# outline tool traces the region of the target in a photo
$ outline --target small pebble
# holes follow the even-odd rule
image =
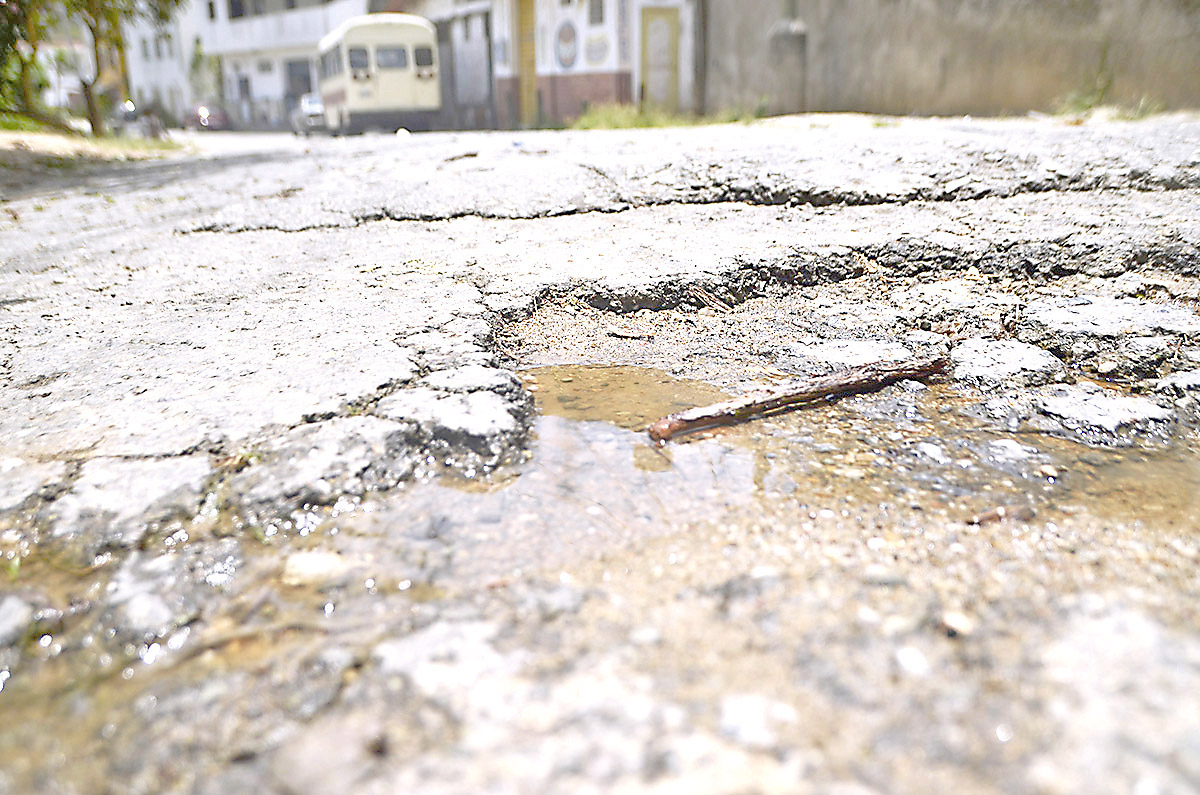
[[[971,635],[975,628],[975,623],[970,617],[963,613],[958,611],[945,611],[941,617],[941,625],[946,634],[951,637],[965,637]]]
[[[321,551],[304,551],[294,553],[287,558],[281,578],[282,583],[289,586],[316,586],[330,584],[346,575],[352,566],[338,553]]]
[[[902,573],[892,570],[880,565],[870,565],[865,568],[863,574],[863,582],[868,585],[885,586],[902,586],[907,584],[907,579]]]
[[[912,676],[923,677],[931,673],[932,667],[925,655],[918,649],[912,646],[906,646],[897,650],[895,657],[897,663],[901,670]]]

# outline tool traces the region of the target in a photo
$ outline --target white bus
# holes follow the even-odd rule
[[[398,13],[377,13],[351,18],[319,41],[319,92],[323,102],[327,129],[334,134],[358,133],[368,129],[396,130],[401,127],[428,131],[441,106],[436,32],[432,22],[417,16]]]

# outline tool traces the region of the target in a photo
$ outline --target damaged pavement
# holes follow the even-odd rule
[[[894,119],[829,115],[672,130],[453,134],[313,140],[304,150],[130,164],[10,187],[0,226],[0,475],[0,791],[512,792],[1190,792],[1200,787],[1200,118],[1169,114],[1136,122]],[[945,373],[654,446],[644,429],[670,412],[844,367],[934,354],[949,358]]]

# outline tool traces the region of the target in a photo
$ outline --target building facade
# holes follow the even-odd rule
[[[592,104],[639,102],[682,113],[758,112],[771,114],[815,110],[932,114],[1017,112],[1050,108],[1070,94],[1131,105],[1160,103],[1168,107],[1195,107],[1200,100],[1199,6],[1193,0],[1151,3],[1140,0],[1046,0],[1017,3],[1005,0],[514,0],[192,0],[167,30],[140,24],[127,34],[131,86],[138,102],[158,102],[173,115],[200,100],[222,100],[242,125],[280,127],[299,96],[315,87],[313,60],[318,39],[347,18],[378,9],[422,14],[437,24],[442,68],[443,128],[542,126],[568,123]]]
[[[161,28],[143,20],[125,30],[126,46],[126,64],[128,71],[130,96],[139,108],[157,110],[165,120],[180,120],[185,117],[193,103],[203,99],[205,85],[197,85],[205,76],[198,64],[196,75],[191,68],[196,44],[196,31],[190,14],[183,12],[172,24]]]
[[[242,127],[276,129],[287,127],[288,116],[302,95],[316,90],[315,58],[318,40],[346,19],[369,12],[370,0],[193,0],[164,28],[138,21],[126,31],[127,53],[131,90],[138,105],[156,103],[178,119],[200,102],[220,102]]]
[[[493,56],[499,126],[528,126],[568,123],[592,104],[649,103],[677,113],[694,110],[695,76],[696,0],[495,0],[493,15]]]
[[[443,128],[526,127],[566,124],[595,104],[645,102],[679,113],[697,110],[698,0],[335,0],[192,0],[169,26],[161,28],[142,22],[126,31],[131,90],[138,105],[156,105],[176,119],[201,102],[220,102],[241,126],[266,129],[286,127],[288,115],[302,95],[316,89],[315,57],[318,40],[348,18],[377,10],[411,12],[433,20],[438,30],[444,110],[438,124]]]

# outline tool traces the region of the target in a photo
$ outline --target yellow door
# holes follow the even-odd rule
[[[642,103],[673,112],[678,110],[679,90],[678,57],[679,35],[679,11],[675,8],[663,8],[643,7],[641,14],[641,63]]]
[[[519,110],[521,124],[525,127],[535,127],[538,122],[535,37],[535,0],[516,0],[517,10],[517,59]]]

